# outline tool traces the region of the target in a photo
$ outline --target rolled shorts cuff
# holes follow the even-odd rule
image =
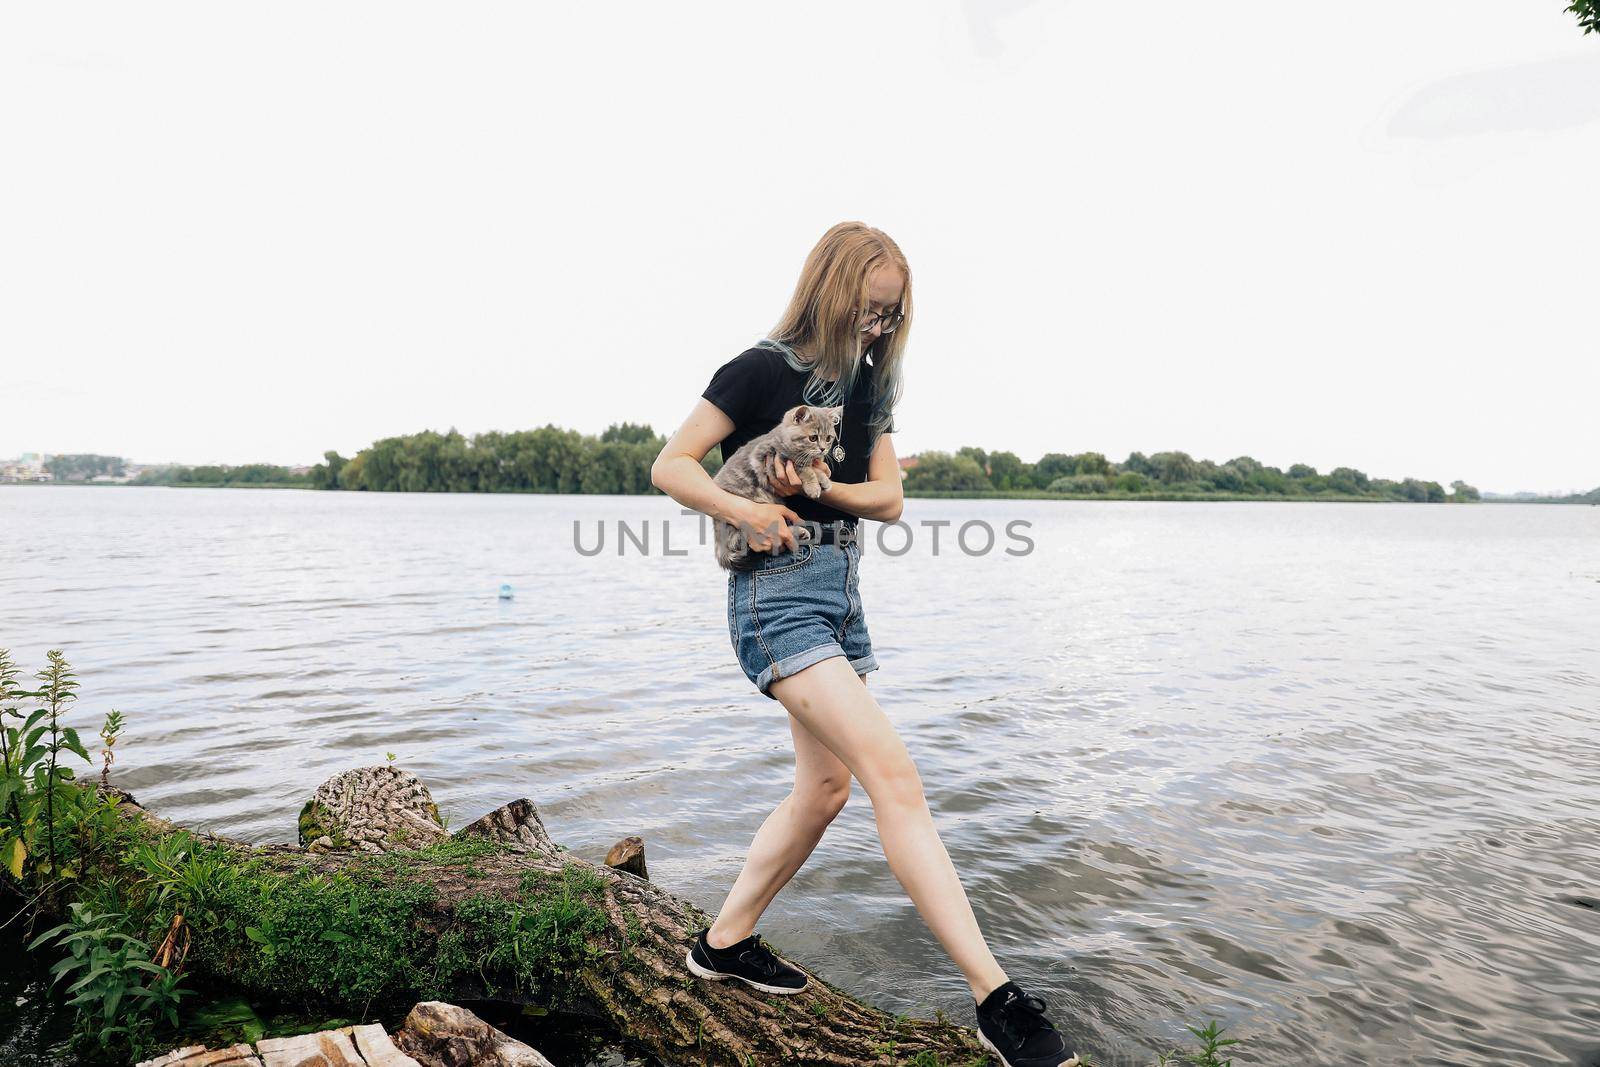
[[[828,642],[785,657],[761,671],[757,677],[756,684],[760,692],[772,699],[777,699],[770,691],[771,683],[782,678],[786,678],[813,664],[832,657],[846,655],[839,642]],[[850,667],[859,675],[879,668],[873,653],[849,661]]]
[[[760,691],[770,696],[769,687],[772,682],[790,676],[811,665],[833,656],[841,656],[845,654],[841,645],[833,640],[784,657],[765,668],[757,675],[756,684]]]

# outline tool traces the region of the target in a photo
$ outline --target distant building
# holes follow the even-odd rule
[[[44,462],[50,457],[37,453],[25,453],[17,459],[0,461],[0,483],[19,483],[36,482],[45,483],[53,481],[53,476],[44,469]]]
[[[909,471],[918,465],[918,457],[915,455],[899,458],[900,475],[903,482],[907,476]]]

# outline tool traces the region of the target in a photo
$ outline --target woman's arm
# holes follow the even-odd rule
[[[750,546],[761,552],[780,544],[785,552],[796,548],[791,525],[800,523],[799,515],[783,504],[765,504],[738,496],[718,486],[700,463],[706,453],[734,429],[732,421],[717,406],[701,397],[683,424],[666,443],[651,467],[651,483],[683,506],[731,524],[745,527]],[[774,530],[777,536],[771,541],[763,531]]]
[[[891,523],[899,520],[903,510],[902,480],[890,433],[881,433],[878,438],[869,461],[866,480],[858,483],[833,482],[830,488],[822,493],[818,500],[840,510],[865,518]]]

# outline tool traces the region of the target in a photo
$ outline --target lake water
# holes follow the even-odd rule
[[[916,759],[937,823],[1001,965],[1048,1000],[1057,1023],[1103,1064],[1145,1063],[1211,1016],[1244,1041],[1238,1064],[1600,1064],[1600,507],[910,500],[910,551],[889,556],[868,529],[860,586],[881,669],[869,684]],[[554,838],[597,862],[620,836],[643,835],[652,880],[714,912],[738,871],[751,835],[790,786],[793,755],[782,706],[757,694],[736,666],[727,634],[725,582],[691,517],[666,498],[345,494],[286,491],[0,488],[0,640],[31,673],[49,647],[63,648],[83,680],[79,725],[91,732],[111,706],[130,720],[114,777],[162,816],[255,842],[293,841],[297,808],[326,776],[394,754],[427,783],[453,826],[520,795],[535,799]],[[868,798],[857,783],[852,801],[757,927],[783,951],[882,1009],[971,1020],[968,989],[883,862]],[[952,544],[956,525],[982,519],[1000,534],[994,552],[969,557]],[[616,555],[617,522],[650,526],[650,554]],[[575,518],[590,546],[603,526],[607,552],[590,558],[574,549]],[[1032,552],[1006,536],[1011,520],[1025,521]],[[927,521],[950,520],[935,551]]]

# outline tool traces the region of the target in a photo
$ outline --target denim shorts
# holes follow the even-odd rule
[[[860,547],[851,541],[844,544],[799,544],[794,552],[766,554],[753,571],[728,572],[728,619],[730,638],[741,668],[761,693],[774,700],[770,684],[831,656],[845,656],[858,675],[877,669],[859,590]]]

